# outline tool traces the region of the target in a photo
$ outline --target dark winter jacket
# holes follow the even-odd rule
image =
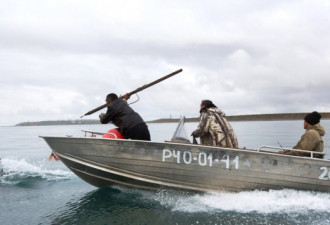
[[[120,98],[116,99],[116,100],[112,101],[108,107],[107,111],[103,118],[100,120],[102,124],[105,124],[111,122],[118,127],[121,134],[126,135],[127,132],[138,124],[142,123],[146,124],[145,123],[139,114],[134,111],[127,103]]]

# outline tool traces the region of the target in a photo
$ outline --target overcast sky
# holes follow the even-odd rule
[[[14,0],[0,0],[0,96],[1,102],[0,125],[14,125],[20,122],[69,119],[77,119],[86,112],[104,103],[105,97],[110,92],[124,94],[174,71],[183,68],[183,72],[157,85],[139,93],[140,100],[131,106],[146,120],[184,115],[190,117],[199,115],[199,106],[202,99],[210,99],[228,115],[319,111],[330,112],[330,1],[247,0],[209,1],[190,0],[160,1],[149,0],[131,1],[122,0],[114,1],[55,0],[51,1],[41,0],[18,1]],[[95,113],[85,119],[97,119],[99,113]],[[138,98],[133,95],[129,101],[134,101]]]

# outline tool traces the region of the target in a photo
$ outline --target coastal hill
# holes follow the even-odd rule
[[[282,113],[278,114],[260,114],[242,115],[226,116],[227,120],[230,121],[271,121],[292,120],[303,120],[307,113]],[[160,119],[152,121],[149,121],[149,123],[161,123],[176,122],[180,120],[178,119],[169,119],[163,118],[165,119]],[[321,112],[322,119],[320,120],[325,120],[330,119],[330,112]],[[186,122],[198,122],[200,118],[186,118]]]
[[[245,115],[241,115],[225,116],[230,121],[270,121],[293,120],[303,120],[306,113],[282,113],[278,114],[259,114]],[[94,124],[100,124],[99,120],[89,120],[83,119],[85,120],[64,120],[50,121],[28,122],[24,122],[14,125],[17,126],[40,126],[63,125],[71,125]],[[146,123],[165,123],[178,122],[180,118],[165,118],[156,120],[148,121]],[[322,120],[330,119],[330,112],[321,112]],[[186,118],[186,122],[198,122],[200,118],[196,117],[191,118]]]

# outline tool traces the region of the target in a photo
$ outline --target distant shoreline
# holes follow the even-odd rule
[[[302,120],[307,113],[281,113],[277,114],[259,114],[245,115],[241,115],[225,116],[230,121],[272,121],[295,120]],[[100,120],[89,120],[83,119],[85,120],[66,120],[48,121],[28,122],[24,122],[14,125],[17,126],[44,126],[67,125],[71,125],[94,124],[100,124]],[[178,122],[180,118],[163,118],[159,119],[145,122],[149,123],[171,123]],[[322,116],[322,120],[326,120],[330,119],[330,112],[319,112]],[[198,122],[200,118],[196,117],[191,118],[186,118],[186,122]]]

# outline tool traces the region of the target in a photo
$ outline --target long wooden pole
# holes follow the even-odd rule
[[[165,76],[150,83],[142,86],[138,88],[133,91],[128,93],[130,95],[136,94],[136,93],[141,91],[154,85],[158,83],[175,75],[183,71],[180,69],[176,71]],[[82,116],[80,118],[84,117],[85,116],[90,115],[108,106],[108,104],[106,103],[86,113]],[[121,96],[122,99],[125,96]]]

